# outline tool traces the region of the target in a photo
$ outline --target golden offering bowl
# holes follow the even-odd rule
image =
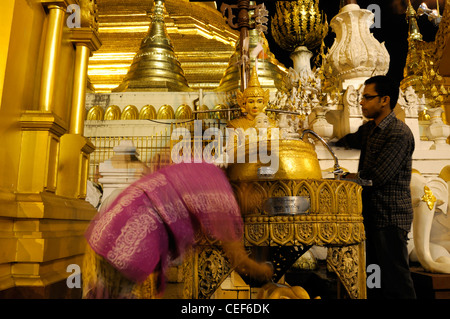
[[[234,148],[234,154],[233,161],[227,166],[227,174],[230,181],[278,180],[315,179],[322,179],[322,174],[318,159],[313,144],[301,140],[291,139],[281,139],[276,143],[272,143],[271,140],[250,142]],[[244,156],[241,154],[245,154],[245,162],[238,163],[238,156]],[[264,164],[261,160],[265,156],[268,161]]]

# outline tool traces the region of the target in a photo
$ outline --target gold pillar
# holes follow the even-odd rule
[[[45,40],[41,79],[41,84],[39,102],[39,109],[42,111],[51,111],[53,108],[53,103],[55,87],[55,81],[60,50],[64,23],[65,9],[58,5],[48,5],[48,11],[49,9],[48,18],[47,31]]]
[[[86,201],[74,196],[70,197],[58,190],[59,185],[65,184],[83,191],[81,176],[87,171],[88,155],[92,150],[92,146],[80,134],[67,134],[70,120],[61,118],[56,111],[56,99],[58,90],[64,90],[75,82],[81,86],[86,85],[86,77],[83,73],[83,59],[79,58],[75,61],[75,53],[60,54],[61,49],[72,49],[66,42],[71,40],[70,31],[65,26],[65,9],[69,2],[74,4],[75,0],[39,0],[44,7],[46,16],[43,15],[42,42],[38,44],[44,48],[41,52],[34,57],[34,61],[25,60],[26,63],[42,65],[40,79],[35,84],[38,95],[35,106],[24,105],[19,119],[21,144],[18,166],[17,186],[14,193],[14,202],[7,220],[11,235],[8,239],[14,247],[8,247],[7,252],[13,251],[14,256],[9,257],[11,278],[15,284],[8,293],[14,296],[15,291],[20,296],[25,294],[34,298],[43,297],[48,298],[52,291],[59,291],[54,296],[64,296],[60,293],[73,291],[66,286],[65,281],[68,277],[67,266],[73,264],[81,266],[85,247],[84,232],[91,219],[96,213],[96,209]],[[58,77],[61,67],[75,65],[76,61],[79,68],[68,68],[70,72],[79,72],[73,75],[77,81],[72,81],[71,74],[65,77]],[[73,102],[71,97],[58,98],[59,107],[70,108]],[[72,161],[78,165],[73,177],[66,172],[73,170]],[[42,8],[35,6],[30,10],[36,10],[37,14],[44,14]],[[9,63],[24,63],[24,59],[18,59]],[[64,151],[71,146],[75,150],[71,153]],[[20,6],[16,6],[18,15],[22,14]],[[81,113],[83,105],[74,108]],[[82,48],[80,55],[82,57],[86,54]],[[20,32],[31,32],[27,28]],[[61,176],[66,179],[61,184]],[[82,120],[83,114],[77,117]],[[81,89],[77,94],[83,94]]]
[[[91,50],[84,44],[77,43],[76,46],[76,56],[74,78],[73,96],[72,97],[71,113],[69,131],[70,134],[78,134],[83,135],[84,129],[85,101],[86,97],[87,77],[88,63],[91,52]]]
[[[81,43],[76,43],[75,48],[76,52],[73,91],[71,106],[69,132],[61,137],[60,154],[59,158],[60,164],[58,174],[57,189],[56,194],[61,196],[73,198],[86,198],[86,188],[89,164],[89,154],[93,152],[95,148],[93,144],[82,135],[84,130],[85,100],[87,81],[87,74],[88,62],[91,51],[89,47]]]
[[[73,88],[69,126],[69,131],[61,137],[61,140],[57,186],[56,194],[61,196],[78,199],[84,199],[86,196],[86,188],[89,164],[89,157],[96,147],[84,136],[85,103],[87,83],[87,74],[89,58],[92,52],[97,50],[101,47],[101,42],[95,29],[88,27],[82,27],[80,28],[74,28],[69,30],[69,38],[76,49]]]
[[[67,124],[53,112],[57,70],[60,63],[60,50],[62,41],[65,12],[65,2],[42,3],[48,9],[47,20],[47,27],[44,32],[44,50],[42,60],[41,80],[39,93],[38,110],[24,110],[20,119],[22,134],[22,144],[17,189],[18,193],[31,193],[36,194],[43,191],[56,192],[57,173],[60,144],[60,138],[67,129]]]

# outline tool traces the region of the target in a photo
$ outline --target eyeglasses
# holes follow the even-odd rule
[[[382,96],[380,95],[363,95],[362,97],[362,101],[363,100],[369,101],[375,98],[376,97]]]

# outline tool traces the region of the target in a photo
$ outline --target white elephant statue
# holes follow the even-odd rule
[[[427,178],[417,173],[413,173],[411,181],[411,191],[414,213],[413,223],[411,232],[413,240],[409,240],[408,249],[411,261],[418,261],[426,271],[437,273],[443,273],[450,274],[450,216],[449,212],[450,208],[448,204],[450,198],[449,183],[439,177],[435,177]]]

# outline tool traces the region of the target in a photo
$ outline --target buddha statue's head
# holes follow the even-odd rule
[[[270,93],[268,89],[266,90],[262,89],[257,76],[256,68],[254,67],[249,81],[248,86],[243,92],[238,92],[237,97],[237,101],[241,109],[241,112],[247,114],[246,117],[250,120],[254,120],[258,114],[262,113],[266,107],[269,101]]]

